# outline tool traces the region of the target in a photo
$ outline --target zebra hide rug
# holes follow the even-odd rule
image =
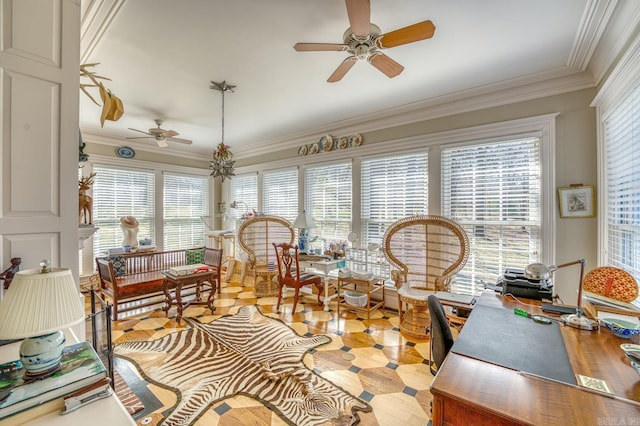
[[[357,411],[370,412],[371,406],[308,369],[302,361],[304,354],[311,349],[331,341],[328,336],[320,335],[309,337],[300,336],[280,320],[264,316],[255,306],[243,306],[237,314],[222,317],[207,324],[191,318],[183,318],[191,327],[152,341],[130,341],[115,345],[115,355],[133,362],[147,380],[176,392],[178,400],[161,424],[166,426],[192,424],[215,402],[239,394],[247,395],[268,406],[290,425],[353,425],[359,422]]]

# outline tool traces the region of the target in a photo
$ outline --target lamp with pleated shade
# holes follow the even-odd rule
[[[0,339],[24,339],[20,346],[20,360],[25,368],[27,377],[38,378],[51,374],[58,369],[65,344],[65,337],[62,330],[82,322],[85,316],[84,307],[80,300],[78,288],[69,269],[61,268],[48,268],[48,262],[43,261],[40,268],[21,271],[16,274],[0,305]]]

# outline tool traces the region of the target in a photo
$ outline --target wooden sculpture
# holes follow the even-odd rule
[[[92,173],[88,176],[83,176],[79,181],[79,220],[81,224],[92,224],[92,197],[86,194],[86,192],[93,184],[96,173]]]

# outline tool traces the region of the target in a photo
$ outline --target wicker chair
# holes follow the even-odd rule
[[[435,291],[447,290],[453,275],[460,271],[467,262],[469,251],[468,238],[463,228],[451,219],[433,215],[420,215],[401,219],[388,226],[383,238],[383,250],[392,268],[392,276],[396,285],[398,296],[398,308],[401,332],[414,338],[423,339],[427,337],[427,330],[430,326],[430,319],[428,307],[428,296]]]
[[[278,285],[273,279],[277,273],[275,266],[277,262],[276,255],[271,244],[285,242],[293,244],[295,234],[291,223],[282,217],[266,215],[252,218],[244,221],[238,230],[238,241],[240,246],[248,255],[249,267],[252,271],[256,296],[274,296],[278,294],[279,289]],[[273,267],[269,267],[270,262]]]

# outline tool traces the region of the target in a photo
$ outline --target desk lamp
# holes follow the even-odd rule
[[[239,204],[240,204],[244,205],[245,209],[245,213],[242,216],[242,218],[246,218],[248,217],[249,209],[248,205],[244,202],[240,201],[233,201],[229,206],[231,207],[229,208],[235,209],[239,208]]]
[[[578,260],[558,265],[548,266],[541,263],[534,263],[526,266],[525,271],[525,277],[529,279],[540,280],[544,280],[551,279],[555,271],[564,267],[580,264],[580,273],[578,289],[578,298],[575,314],[566,314],[561,316],[562,322],[572,327],[587,330],[597,330],[599,326],[598,322],[588,318],[584,314],[582,307],[582,294],[585,260]]]
[[[31,380],[43,378],[53,373],[59,368],[66,337],[60,329],[65,329],[83,321],[85,317],[84,307],[80,300],[79,292],[70,270],[63,268],[49,268],[47,260],[40,263],[41,269],[31,269],[18,272],[0,304],[0,339],[24,339],[19,348],[20,359],[26,371],[25,379]]]
[[[301,214],[299,214],[294,223],[292,227],[299,229],[298,244],[300,252],[306,253],[310,247],[309,248],[309,244],[317,239],[317,237],[310,239],[308,232],[309,229],[315,228],[315,224],[311,214],[307,214],[304,209]]]

